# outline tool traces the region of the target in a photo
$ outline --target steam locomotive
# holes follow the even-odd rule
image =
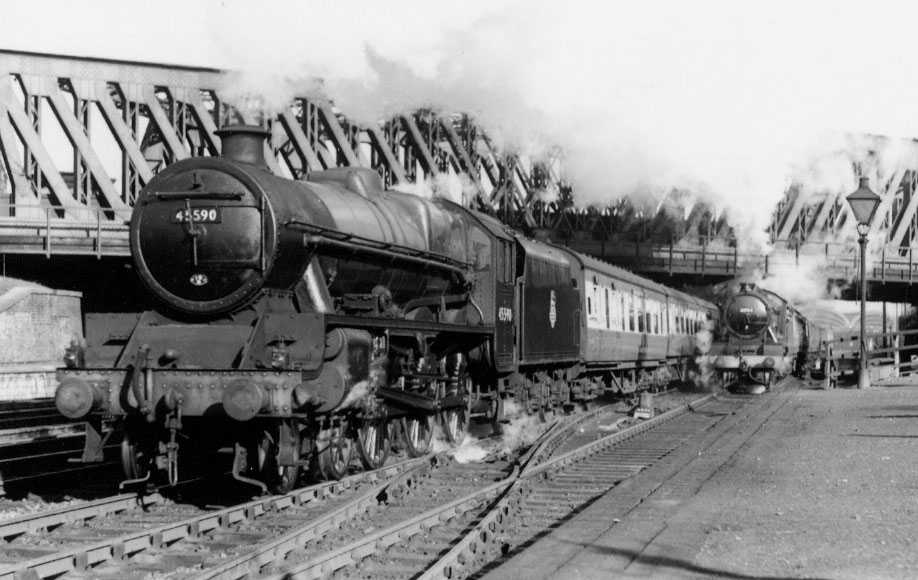
[[[178,161],[152,179],[136,201],[129,230],[134,268],[160,306],[124,322],[87,330],[87,344],[72,346],[58,375],[56,406],[67,417],[92,421],[111,416],[123,424],[122,463],[129,482],[160,478],[175,483],[185,451],[209,455],[221,450],[232,452],[235,478],[277,491],[291,488],[303,473],[336,480],[347,472],[355,449],[365,469],[383,465],[394,441],[414,457],[426,452],[437,424],[450,442],[460,442],[471,418],[500,424],[505,399],[512,398],[527,411],[544,415],[590,400],[605,390],[628,394],[683,378],[695,354],[694,334],[717,312],[714,305],[566,249],[525,238],[489,216],[446,201],[383,190],[378,174],[366,168],[341,168],[311,173],[308,181],[292,181],[271,174],[264,161],[265,131],[258,127],[222,128],[222,156]],[[84,457],[101,457],[101,438],[88,436]]]
[[[703,364],[712,365],[725,387],[743,380],[749,380],[770,389],[778,378],[791,373],[801,376],[807,367],[811,329],[809,321],[785,299],[773,292],[757,287],[753,283],[740,282],[738,288],[731,288],[722,302],[720,318],[715,326],[710,349],[704,357]]]

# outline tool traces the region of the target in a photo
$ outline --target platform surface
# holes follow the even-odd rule
[[[654,466],[610,492],[502,566],[487,573],[486,578],[825,578],[918,578],[918,388],[904,380],[900,383],[861,391],[850,389],[814,390],[795,382],[781,392],[763,395],[762,408],[769,418],[705,449],[690,443],[674,453],[683,453],[683,467],[657,473]],[[613,514],[616,493],[628,493],[636,485],[656,485],[656,491],[626,514]]]

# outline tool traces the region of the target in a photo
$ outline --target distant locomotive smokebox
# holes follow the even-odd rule
[[[763,300],[757,296],[749,294],[742,294],[732,297],[729,301],[725,310],[725,320],[730,330],[744,337],[755,336],[768,327],[769,322],[767,306]]]

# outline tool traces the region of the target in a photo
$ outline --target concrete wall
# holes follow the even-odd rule
[[[27,283],[15,284],[6,279],[0,286],[0,401],[17,400],[54,396],[54,369],[63,365],[63,354],[73,339],[82,340],[81,296],[80,292],[53,290]]]

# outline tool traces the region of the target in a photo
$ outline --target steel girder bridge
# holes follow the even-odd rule
[[[539,194],[557,187],[557,164],[534,161],[496,150],[487,134],[468,115],[418,111],[371,125],[352,124],[330,101],[314,96],[293,99],[289,108],[270,118],[230,105],[219,94],[225,75],[219,70],[5,51],[0,52],[0,254],[20,253],[121,255],[126,252],[124,225],[134,199],[154,174],[171,162],[193,156],[220,154],[220,141],[214,132],[221,126],[234,123],[264,124],[271,132],[265,156],[273,172],[298,180],[310,172],[340,166],[362,166],[377,169],[387,186],[411,184],[445,174],[461,177],[462,202],[505,218],[518,214]]]
[[[463,203],[496,215],[510,225],[656,277],[686,276],[701,280],[731,277],[755,267],[763,271],[818,255],[839,279],[849,279],[856,265],[853,244],[843,240],[854,231],[846,204],[838,192],[806,197],[792,187],[776,210],[770,233],[777,249],[769,256],[737,253],[733,230],[715,210],[675,190],[654,208],[639,208],[621,199],[604,208],[577,208],[572,188],[560,179],[559,160],[535,161],[499,150],[470,116],[424,110],[367,125],[352,123],[333,103],[315,96],[295,97],[287,108],[270,119],[232,105],[221,96],[226,74],[219,70],[0,50],[0,255],[125,257],[128,253],[126,221],[138,192],[162,167],[189,156],[219,155],[221,142],[214,132],[222,125],[241,122],[265,125],[271,133],[265,154],[272,171],[297,180],[310,172],[340,166],[365,166],[377,170],[388,187],[410,184],[446,175],[460,179]],[[898,168],[873,180],[884,201],[877,215],[885,244],[869,273],[874,281],[910,285],[918,280],[918,255],[913,261],[911,249],[917,230],[916,170]],[[868,158],[858,170],[879,172]]]

